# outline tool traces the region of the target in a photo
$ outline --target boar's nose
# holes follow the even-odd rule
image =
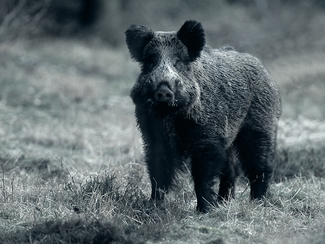
[[[169,102],[173,100],[174,99],[174,95],[172,91],[169,89],[167,85],[161,85],[158,90],[154,93],[154,100],[158,102]]]

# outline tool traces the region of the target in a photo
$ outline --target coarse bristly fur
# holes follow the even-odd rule
[[[163,200],[165,194],[171,187],[177,172],[181,167],[184,160],[189,160],[197,198],[197,210],[205,212],[218,200],[224,200],[234,196],[235,181],[238,175],[237,161],[250,182],[252,199],[262,199],[266,194],[272,174],[278,122],[281,112],[281,103],[277,86],[259,60],[251,55],[237,52],[231,47],[213,49],[205,43],[205,34],[201,23],[192,20],[185,22],[178,32],[155,32],[144,26],[132,25],[126,32],[126,40],[131,56],[141,64],[141,72],[131,92],[131,97],[136,107],[135,112],[138,124],[143,136],[145,151],[145,157],[150,177],[152,189],[151,198],[155,200]],[[216,177],[220,178],[219,192],[214,194],[213,187]]]

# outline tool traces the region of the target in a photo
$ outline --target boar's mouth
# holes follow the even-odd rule
[[[149,112],[155,113],[163,115],[172,114],[185,113],[189,111],[197,101],[197,96],[193,93],[185,93],[180,90],[173,91],[167,84],[166,85],[162,85],[157,88],[153,93],[147,93],[148,97],[143,106],[147,108]]]
[[[149,112],[161,114],[170,114],[177,113],[180,109],[181,107],[178,100],[174,98],[172,100],[168,101],[158,101],[154,98],[151,98],[147,100],[146,104],[149,105]]]
[[[149,111],[154,112],[154,111],[160,113],[158,112],[165,113],[171,113],[175,112],[179,110],[179,107],[178,100],[174,99],[170,101],[166,102],[162,101],[157,101],[154,99],[149,99],[148,98],[147,103],[150,107],[149,106]]]

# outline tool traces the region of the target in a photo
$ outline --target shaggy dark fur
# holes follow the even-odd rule
[[[234,196],[235,181],[238,173],[236,164],[237,160],[251,183],[251,199],[261,199],[266,194],[271,176],[275,150],[278,120],[281,113],[281,103],[277,87],[259,60],[248,54],[238,53],[231,47],[224,47],[220,49],[213,49],[205,44],[204,30],[200,22],[187,20],[178,32],[155,32],[148,28],[143,26],[132,25],[126,32],[126,40],[131,56],[141,64],[141,72],[131,92],[131,97],[136,106],[136,118],[143,136],[146,159],[152,187],[151,199],[162,200],[165,194],[171,187],[177,171],[182,167],[184,161],[190,161],[197,199],[197,210],[206,212],[216,200],[227,199]],[[215,194],[212,188],[216,177],[220,178],[219,194]]]

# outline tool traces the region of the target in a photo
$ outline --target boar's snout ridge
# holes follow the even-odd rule
[[[171,102],[174,98],[174,94],[169,88],[167,85],[161,85],[158,90],[154,93],[154,100],[157,102]]]

